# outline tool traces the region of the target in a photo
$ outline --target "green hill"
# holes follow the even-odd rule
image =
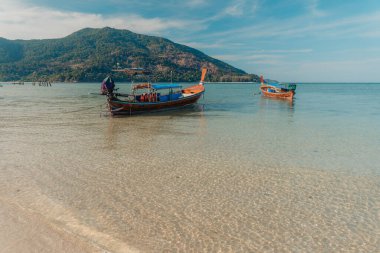
[[[198,50],[158,37],[137,34],[127,30],[119,30],[106,27],[101,29],[85,28],[66,37],[58,39],[30,40],[8,40],[0,37],[0,81],[22,80],[27,81],[47,80],[54,81],[100,81],[116,67],[141,67],[146,68],[152,71],[152,81],[170,81],[172,70],[173,81],[195,81],[199,79],[201,66],[209,69],[208,81],[247,81],[258,80],[258,76],[251,74],[249,75],[243,71],[216,59],[210,57]],[[121,73],[113,73],[117,81],[127,81],[131,78]]]

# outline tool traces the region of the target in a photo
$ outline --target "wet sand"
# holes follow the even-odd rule
[[[10,204],[9,201],[0,200],[0,253],[7,253],[44,252],[49,253],[53,252],[60,253],[73,253],[106,252],[106,251],[94,246],[72,234],[53,224],[40,214],[26,210],[19,206]]]

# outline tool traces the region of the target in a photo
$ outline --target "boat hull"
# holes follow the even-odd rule
[[[144,112],[163,110],[167,109],[176,108],[184,106],[193,104],[197,102],[204,92],[204,91],[198,93],[190,95],[180,98],[176,100],[161,102],[129,102],[121,100],[114,98],[108,100],[109,110],[112,115],[129,115]]]
[[[261,91],[263,96],[272,98],[287,99],[293,99],[295,93],[294,90],[279,92],[269,92],[267,87],[261,87]]]

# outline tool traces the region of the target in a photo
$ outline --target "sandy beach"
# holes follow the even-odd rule
[[[107,252],[105,251],[93,246],[50,222],[42,215],[34,212],[26,210],[19,206],[0,199],[0,246],[0,253],[6,253],[47,252],[68,253]]]
[[[157,248],[161,251],[186,251],[193,250],[205,252],[258,252],[291,252],[298,251],[321,252],[325,251],[344,252],[376,252],[378,248],[379,216],[379,196],[370,191],[378,189],[378,180],[362,177],[351,177],[323,172],[310,173],[303,170],[282,171],[283,170],[244,170],[236,174],[232,170],[202,175],[202,180],[196,181],[194,176],[181,170],[171,175],[172,180],[149,173],[130,175],[138,182],[144,178],[146,182],[144,189],[139,194],[126,199],[129,211],[118,218],[97,212],[88,213],[96,223],[105,223],[108,227],[103,229],[88,222],[66,208],[59,207],[43,196],[38,196],[38,204],[22,199],[30,194],[22,194],[12,200],[1,199],[0,219],[1,225],[0,233],[2,252],[155,252]],[[127,226],[123,229],[113,230],[121,225]],[[140,187],[138,184],[129,186],[136,189]]]

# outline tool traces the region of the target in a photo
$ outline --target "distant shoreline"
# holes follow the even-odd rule
[[[380,84],[380,80],[379,82],[282,82],[285,83],[306,84],[362,84],[360,85],[369,84]],[[17,85],[21,83],[24,84],[32,84],[34,83],[38,85],[39,81],[34,82],[32,81],[0,81],[0,84],[6,84]],[[206,84],[259,84],[259,82],[203,82]],[[91,83],[101,83],[101,81],[95,82],[97,81],[83,81],[79,82],[75,81],[71,82],[59,81],[50,82],[55,84],[60,83],[70,84]],[[195,83],[199,81],[188,82],[184,81],[183,82],[179,81],[177,82],[172,82],[175,83]],[[171,83],[171,81],[164,81],[162,82],[153,82],[156,83]],[[116,82],[119,83],[132,83],[130,82]],[[136,83],[140,83],[138,82],[133,82]]]

